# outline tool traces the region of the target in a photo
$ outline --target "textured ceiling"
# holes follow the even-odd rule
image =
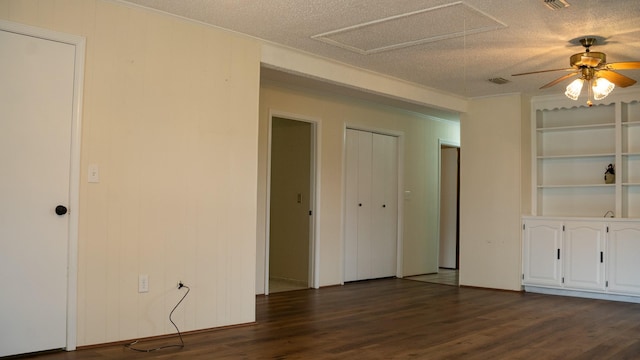
[[[468,0],[464,1],[422,0],[127,0],[123,1],[206,23],[387,75],[465,97],[477,97],[519,92],[535,95],[563,92],[564,82],[542,92],[539,87],[565,74],[558,72],[512,77],[516,73],[569,67],[569,56],[584,50],[576,40],[592,34],[602,39],[592,50],[606,52],[608,62],[640,60],[640,2],[636,0],[566,0],[571,6],[558,10],[550,10],[542,0]],[[640,81],[640,70],[626,70],[621,73]],[[503,78],[511,81],[501,86],[490,82],[490,78]]]

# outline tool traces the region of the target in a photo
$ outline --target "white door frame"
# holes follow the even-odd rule
[[[341,218],[342,226],[341,239],[342,247],[340,263],[342,268],[341,271],[342,276],[341,285],[345,284],[345,257],[346,235],[347,225],[345,219],[347,206],[346,201],[346,149],[347,129],[365,131],[383,135],[393,136],[397,138],[397,199],[397,216],[396,277],[403,278],[403,244],[404,200],[404,132],[355,124],[345,123],[343,130],[342,177],[343,201]]]
[[[460,148],[460,142],[451,141],[439,138],[437,151],[438,157],[438,165],[437,188],[437,205],[438,207],[437,212],[436,229],[437,227],[436,236],[436,255],[436,271],[439,271],[439,266],[440,258],[439,260],[440,248],[440,223],[441,201],[441,185],[442,163],[442,152],[441,150],[442,146],[447,146]]]
[[[67,351],[75,350],[77,345],[77,284],[78,262],[78,229],[79,207],[80,159],[81,131],[82,101],[84,77],[85,38],[81,37],[3,20],[0,20],[0,29],[10,32],[39,38],[71,45],[75,47],[74,87],[71,129],[71,139],[69,201],[68,269],[67,286],[67,314],[66,347]]]
[[[271,186],[272,134],[273,117],[309,123],[311,126],[311,130],[310,203],[310,209],[312,213],[310,217],[309,239],[310,243],[308,284],[315,289],[319,289],[319,245],[318,241],[320,237],[318,224],[320,217],[319,207],[320,191],[320,168],[319,168],[321,153],[320,145],[321,123],[320,119],[313,118],[300,115],[269,109],[268,137],[267,171],[266,186],[266,203],[265,210],[266,214],[265,231],[264,294],[269,295],[270,222]]]

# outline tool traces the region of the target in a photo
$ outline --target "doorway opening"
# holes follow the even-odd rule
[[[315,193],[316,123],[277,116],[271,116],[271,125],[268,197],[268,230],[267,234],[265,294],[309,288],[314,286],[315,220]]]
[[[458,285],[458,272],[460,268],[459,210],[460,198],[460,148],[459,144],[446,142],[440,140],[439,149],[440,175],[439,184],[439,229],[438,278],[443,283],[453,284]]]

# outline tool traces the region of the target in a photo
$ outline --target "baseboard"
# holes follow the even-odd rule
[[[616,294],[583,291],[542,287],[526,285],[524,287],[525,292],[537,293],[550,295],[565,296],[605,300],[636,303],[640,303],[640,297]]]

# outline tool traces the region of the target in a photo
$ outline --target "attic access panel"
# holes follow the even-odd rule
[[[312,36],[312,38],[359,54],[366,55],[408,47],[426,43],[461,37],[467,35],[502,29],[507,25],[491,16],[460,1],[452,3],[415,11],[350,26]]]

